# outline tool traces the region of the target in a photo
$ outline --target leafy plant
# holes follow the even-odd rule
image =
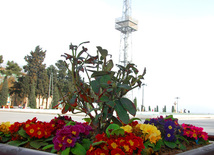
[[[112,120],[115,123],[119,124],[123,123],[127,124],[129,120],[129,114],[135,116],[136,112],[136,108],[133,102],[124,96],[130,91],[135,88],[141,86],[141,81],[146,73],[146,69],[145,68],[142,74],[138,75],[138,70],[135,65],[130,63],[126,66],[116,65],[119,69],[117,71],[113,71],[114,64],[107,50],[97,45],[97,52],[95,56],[90,55],[87,49],[82,45],[89,42],[83,42],[77,46],[72,44],[70,46],[71,54],[66,53],[63,55],[69,62],[65,61],[68,71],[72,76],[72,83],[75,89],[70,92],[63,97],[61,103],[59,103],[63,105],[62,113],[64,114],[68,112],[77,113],[85,113],[90,119],[90,125],[99,133],[105,130]],[[79,52],[78,50],[81,45],[83,47]],[[115,117],[114,112],[117,112]],[[68,64],[71,63],[71,66]]]

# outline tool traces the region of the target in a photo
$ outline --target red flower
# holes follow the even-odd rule
[[[37,133],[37,126],[34,124],[32,125],[26,129],[26,133],[32,138],[33,136],[34,138]]]
[[[113,149],[111,152],[111,155],[125,155],[125,153],[119,148],[115,148],[117,149]]]
[[[126,143],[123,145],[123,149],[124,149],[126,153],[132,153],[133,151],[130,146],[130,145]]]
[[[98,148],[93,152],[89,154],[92,155],[109,155],[108,149],[107,151],[105,150],[103,150],[99,148]]]
[[[119,147],[119,146],[116,141],[117,140],[110,140],[112,139],[108,140],[107,141],[109,149],[115,149]]]

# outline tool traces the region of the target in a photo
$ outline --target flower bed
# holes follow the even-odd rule
[[[123,155],[136,154],[175,154],[203,146],[209,144],[208,136],[206,132],[203,131],[203,128],[192,126],[194,125],[182,124],[183,125],[178,124],[178,120],[173,118],[172,116],[147,119],[143,124],[139,124],[136,118],[131,119],[128,124],[123,124],[122,126],[113,123],[108,126],[105,132],[95,135],[93,129],[87,122],[83,123],[73,121],[70,117],[64,116],[57,116],[49,122],[45,122],[39,121],[35,118],[22,123],[18,122],[11,124],[8,122],[4,122],[0,124],[0,143],[37,150],[66,155],[72,154],[77,155],[88,155],[103,154],[110,155],[119,154]]]
[[[73,121],[70,117],[64,116],[60,116],[56,117],[49,122],[45,122],[39,121],[35,118],[22,123],[16,122],[12,125],[8,122],[0,124],[0,142],[5,144],[65,155],[71,154],[76,155],[129,155],[136,154],[140,155],[155,154],[175,154],[197,147],[203,146],[209,144],[208,136],[206,132],[201,128],[186,124],[179,125],[177,120],[171,116],[148,119],[142,124],[138,123],[138,118],[130,119],[130,115],[135,117],[136,113],[136,106],[132,101],[125,97],[128,92],[142,85],[142,81],[146,73],[146,69],[140,74],[135,64],[129,63],[125,66],[117,65],[118,71],[112,71],[114,65],[113,60],[109,59],[110,55],[107,50],[99,46],[97,48],[97,54],[94,56],[88,53],[88,49],[82,46],[81,51],[78,51],[79,46],[89,42],[84,42],[78,45],[70,45],[71,54],[65,53],[63,56],[72,64],[64,63],[72,77],[71,84],[71,91],[61,97],[60,102],[55,108],[62,104],[62,115],[68,112],[77,113],[85,113],[88,117],[84,119],[87,122],[83,123]],[[1,145],[0,153],[5,154],[3,151],[8,148]],[[86,79],[80,77],[87,77],[87,81]]]

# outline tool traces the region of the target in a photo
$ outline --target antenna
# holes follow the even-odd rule
[[[125,66],[130,62],[131,64],[132,60],[132,53],[130,49],[131,47],[132,42],[131,37],[132,32],[137,31],[138,27],[138,21],[131,17],[131,0],[123,0],[123,6],[122,17],[116,18],[115,21],[115,29],[121,32],[120,37],[120,45],[119,60],[119,64]]]

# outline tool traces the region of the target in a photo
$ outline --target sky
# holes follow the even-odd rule
[[[169,113],[178,96],[178,110],[188,109],[192,113],[214,113],[214,63],[213,59],[214,47],[214,0],[132,0],[132,17],[138,20],[138,30],[132,34],[132,53],[133,61],[142,73],[145,66],[147,70],[144,81],[144,104],[147,110],[149,105],[153,109],[158,105],[160,110],[165,104]],[[12,60],[22,66],[26,64],[24,57],[28,55],[39,45],[42,49],[47,51],[45,61],[47,67],[57,62],[57,60],[65,60],[60,56],[64,53],[69,53],[69,43],[78,44],[85,41],[90,41],[90,44],[86,45],[90,52],[96,52],[96,46],[101,46],[109,51],[116,62],[118,60],[120,44],[120,32],[115,29],[115,18],[122,16],[122,12],[123,0],[45,0],[0,0],[0,55],[3,55],[4,63]],[[138,100],[138,106],[142,105],[142,89],[137,88],[134,94]]]

